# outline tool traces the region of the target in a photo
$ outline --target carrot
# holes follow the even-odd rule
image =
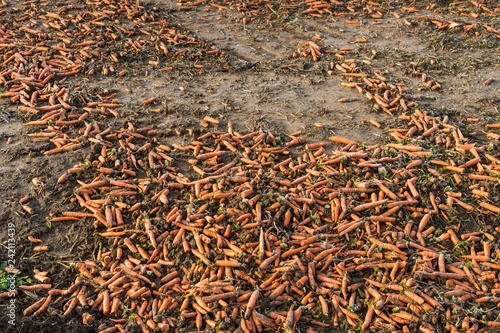
[[[231,267],[238,268],[242,266],[241,263],[237,262],[238,261],[224,260],[217,260],[215,263],[216,266],[229,267]]]
[[[216,295],[208,296],[202,298],[202,300],[206,303],[211,303],[230,298],[236,297],[240,294],[239,293],[237,290],[236,292],[232,292],[224,293]]]
[[[332,249],[328,249],[321,252],[317,255],[314,258],[315,261],[319,261],[331,254],[332,254],[339,250],[339,248],[330,248]]]
[[[413,161],[406,166],[406,169],[409,170],[413,168],[422,164],[424,162],[420,159],[416,159],[418,160]]]
[[[268,297],[272,299],[274,299],[276,298],[283,293],[286,287],[288,286],[289,282],[287,281],[277,287]]]
[[[159,288],[159,291],[162,292],[175,286],[180,282],[181,282],[181,279],[179,278],[175,278],[170,281],[166,283]]]
[[[40,274],[36,274],[35,273],[34,278],[43,284],[50,284],[51,280],[47,276]]]
[[[376,182],[379,187],[389,198],[393,200],[397,200],[397,196],[385,186],[379,181],[376,181]]]
[[[108,315],[110,311],[110,299],[108,291],[107,290],[104,292],[102,304],[102,309],[103,315]]]
[[[381,288],[385,288],[402,292],[404,289],[402,286],[393,284],[386,284],[378,282],[373,280],[367,279],[365,278],[366,281],[375,286]]]
[[[462,173],[463,173],[465,169],[461,167],[446,166],[445,168],[448,170],[457,172]]]
[[[397,312],[396,312],[391,315],[393,318],[396,317],[406,320],[410,322],[418,322],[419,320],[419,318],[408,313],[408,312],[403,311],[399,311]]]
[[[348,233],[353,230],[357,229],[359,227],[363,224],[364,224],[364,221],[358,221],[360,222],[355,222],[338,234],[340,236],[341,236]]]
[[[246,310],[244,317],[246,319],[248,319],[253,310],[258,299],[260,294],[258,289],[256,289],[252,294],[247,305]]]
[[[432,273],[420,271],[417,273],[420,275],[432,277],[439,277],[453,279],[460,280],[465,278],[465,276],[460,274],[455,273],[451,273],[433,272]],[[420,295],[421,297],[423,296],[421,295]]]
[[[339,306],[339,308],[347,317],[355,320],[359,320],[360,319],[358,315],[357,314],[350,311],[346,309],[341,306]]]
[[[368,307],[367,313],[366,314],[365,319],[362,326],[362,330],[367,330],[370,325],[375,311],[374,310],[372,307]]]
[[[73,311],[76,306],[78,302],[78,300],[77,298],[73,298],[68,302],[69,304],[69,305],[65,312],[64,311],[63,316],[67,316],[68,315]]]
[[[47,309],[49,304],[50,304],[52,295],[50,295],[42,300],[44,300],[44,301],[41,305],[33,314],[33,316],[35,316],[39,315]]]
[[[226,151],[217,151],[215,152],[207,153],[196,156],[198,160],[205,160],[209,159],[213,157],[216,157],[221,156],[227,153]]]
[[[480,202],[479,205],[484,208],[489,210],[495,213],[500,213],[500,208],[490,204],[484,202]]]
[[[328,139],[333,142],[341,143],[345,144],[349,144],[358,145],[360,144],[354,141],[353,141],[338,137],[329,137]]]
[[[413,152],[423,151],[423,148],[418,146],[414,146],[398,144],[389,144],[386,146],[399,150],[404,150],[408,151]]]
[[[80,218],[87,217],[92,217],[95,215],[93,214],[88,213],[72,212],[63,212],[62,215],[72,217],[76,217]]]
[[[465,259],[473,260],[481,262],[488,262],[490,261],[490,257],[489,256],[473,255],[462,255],[461,257]]]
[[[255,311],[253,313],[258,321],[259,321],[263,324],[274,330],[278,330],[278,326],[272,320],[265,316]]]
[[[207,123],[208,122],[215,124],[219,124],[219,121],[218,120],[214,118],[209,116],[205,116],[204,119]]]
[[[382,200],[360,205],[353,208],[354,213],[355,212],[358,212],[363,210],[368,209],[384,204],[388,202],[388,199],[384,199]]]
[[[293,330],[296,316],[300,317],[300,313],[295,314],[294,307],[293,303],[290,307],[286,317],[284,325],[285,329],[292,330]]]
[[[419,224],[417,232],[419,233],[423,231],[430,219],[431,215],[429,214],[425,214],[423,218],[421,220]]]
[[[208,259],[201,253],[194,249],[191,249],[191,252],[197,257],[204,263],[208,266],[210,266],[212,264],[209,259]]]
[[[407,296],[413,301],[421,305],[422,304],[425,302],[423,298],[422,298],[416,294],[408,290],[405,290],[404,293]]]
[[[393,217],[379,216],[371,216],[370,219],[371,221],[382,222],[395,222],[396,220],[397,219]]]
[[[479,175],[473,174],[469,174],[469,179],[474,180],[494,181],[498,181],[499,179],[499,178],[488,176]]]
[[[321,305],[322,311],[324,316],[328,316],[329,314],[328,304],[327,304],[325,299],[324,299],[322,295],[319,295],[318,297]]]
[[[13,291],[3,292],[5,293],[0,293],[0,298],[10,298],[14,296],[18,296],[18,294],[19,294],[17,290],[11,290]]]
[[[46,302],[47,298],[41,298],[41,299],[25,309],[23,312],[23,313],[25,316],[29,316],[30,315],[36,311]]]
[[[149,98],[143,101],[142,104],[144,106],[149,104],[156,100],[159,97],[151,97],[153,98]]]
[[[379,123],[373,119],[371,119],[369,120],[370,124],[371,124],[376,127],[379,128],[381,127],[380,123]]]
[[[279,251],[273,255],[262,262],[259,268],[262,270],[265,270],[269,265],[270,264],[277,258],[281,255],[281,251]]]

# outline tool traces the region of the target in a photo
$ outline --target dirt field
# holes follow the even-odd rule
[[[53,288],[68,289],[80,273],[74,264],[97,259],[99,250],[111,245],[113,240],[97,235],[93,217],[70,221],[51,222],[51,215],[60,216],[62,212],[83,211],[74,196],[81,184],[91,182],[97,174],[84,171],[71,174],[66,171],[99,157],[102,145],[88,140],[78,140],[86,128],[83,122],[61,126],[62,146],[72,143],[81,145],[76,149],[54,154],[43,154],[58,146],[42,136],[28,136],[55,125],[55,121],[76,120],[85,112],[100,129],[149,128],[163,144],[185,146],[207,132],[226,131],[228,122],[241,134],[261,131],[283,137],[300,131],[308,143],[327,142],[329,137],[342,137],[368,146],[393,142],[388,129],[402,127],[401,114],[411,114],[415,107],[437,117],[445,117],[481,145],[492,141],[486,124],[500,123],[500,7],[498,1],[464,1],[452,6],[453,1],[418,1],[413,3],[401,1],[317,1],[331,6],[307,13],[311,4],[285,1],[140,1],[5,1],[0,16],[3,92],[12,90],[12,84],[27,85],[31,82],[7,78],[6,72],[14,66],[27,66],[36,56],[67,60],[74,65],[60,70],[68,73],[49,79],[58,98],[63,98],[62,87],[70,93],[67,102],[74,108],[45,126],[24,126],[29,122],[41,120],[35,108],[49,103],[40,101],[30,106],[29,96],[4,94],[0,102],[0,213],[2,249],[0,253],[0,263],[7,262],[8,223],[15,223],[15,268],[19,270],[17,284],[34,284],[35,270],[46,271]],[[128,314],[110,316],[78,306],[70,315],[63,316],[65,300],[51,304],[43,314],[35,317],[22,315],[26,308],[46,295],[46,290],[18,290],[15,325],[10,325],[2,308],[0,319],[5,332],[96,332],[112,326],[110,319],[128,318]],[[372,78],[384,77],[388,84],[405,84],[407,100],[415,104],[406,111],[398,103],[392,117],[375,102],[345,83],[364,82],[362,77],[344,75],[336,66],[350,59]],[[497,238],[498,215],[463,212],[456,217],[462,233],[488,230]],[[49,251],[35,252],[28,235],[43,240]],[[186,177],[195,175],[187,163],[175,165]],[[42,49],[31,52],[8,61],[15,54],[36,45]],[[82,319],[83,312],[90,312],[97,319],[84,326]],[[491,204],[498,204],[498,182],[492,186]],[[196,331],[196,325],[187,323],[176,327],[177,331]],[[139,332],[139,326],[123,324],[127,332]],[[315,62],[309,41],[320,48]],[[300,322],[295,331],[306,332],[308,324]],[[435,326],[435,332],[448,332],[444,324]],[[90,40],[97,44],[89,47],[76,45]],[[29,213],[18,201],[30,197],[23,203],[33,210]],[[7,308],[9,299],[1,298],[0,307]],[[498,321],[497,314],[488,314],[488,321]],[[330,332],[332,328],[314,327],[315,331]],[[491,154],[499,159],[498,142]],[[239,326],[229,323],[225,329],[235,331]],[[63,174],[68,174],[67,182],[57,182]],[[342,326],[334,330],[346,331],[355,327]],[[182,158],[184,152],[177,150],[172,156]],[[369,123],[370,118],[380,125],[380,129]],[[153,177],[145,171],[140,177]],[[491,249],[499,250],[496,240]],[[21,105],[33,111],[19,110]]]

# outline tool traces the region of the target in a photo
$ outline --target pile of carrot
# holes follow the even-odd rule
[[[156,8],[147,8],[134,1],[113,1],[88,2],[85,6],[70,4],[62,6],[47,3],[25,2],[20,9],[4,2],[0,7],[3,16],[10,15],[12,22],[0,26],[0,55],[2,59],[0,75],[0,84],[5,89],[1,96],[17,106],[20,116],[26,121],[24,126],[41,127],[45,129],[28,135],[36,142],[51,143],[52,148],[44,152],[48,155],[79,149],[88,143],[85,139],[89,132],[96,130],[91,123],[98,122],[107,117],[119,117],[121,105],[113,92],[95,95],[88,92],[85,86],[71,81],[74,76],[92,76],[97,75],[121,77],[138,74],[136,69],[131,73],[121,66],[128,61],[135,63],[137,59],[150,60],[148,64],[161,70],[172,69],[172,61],[185,58],[194,63],[195,68],[202,68],[206,58],[222,55],[213,45],[186,34],[185,29],[181,29],[178,24],[169,22],[164,15],[156,13]]]
[[[188,130],[189,145],[170,144],[153,129],[130,123],[121,128],[104,126],[104,117],[119,117],[119,102],[109,90],[104,96],[89,96],[81,85],[63,86],[74,75],[126,75],[118,67],[130,51],[140,55],[142,49],[153,48],[171,58],[223,55],[215,47],[183,34],[153,9],[149,10],[135,1],[99,1],[86,3],[93,11],[63,6],[57,12],[45,10],[42,4],[28,2],[13,24],[0,27],[3,64],[0,81],[8,90],[4,93],[30,121],[26,126],[44,126],[40,131],[29,134],[36,141],[53,143],[54,148],[44,153],[50,155],[97,144],[100,149],[91,160],[69,169],[58,181],[73,184],[75,209],[51,213],[52,223],[68,223],[82,219],[94,225],[103,244],[96,256],[74,266],[79,275],[68,289],[55,288],[47,272],[36,271],[33,284],[18,288],[35,291],[42,298],[23,309],[26,316],[42,316],[50,307],[62,311],[63,317],[77,312],[86,326],[98,320],[107,324],[100,332],[126,332],[137,326],[143,332],[180,330],[261,332],[282,329],[289,331],[333,331],[341,328],[368,331],[425,332],[450,331],[488,332],[491,327],[500,325],[497,315],[500,302],[499,228],[488,225],[474,233],[458,223],[460,215],[481,216],[496,222],[500,207],[496,200],[500,160],[496,146],[462,130],[447,119],[415,108],[413,97],[402,85],[388,83],[379,71],[368,75],[356,61],[344,60],[346,50],[328,52],[312,41],[296,53],[318,60],[325,53],[333,53],[342,62],[329,64],[331,73],[339,73],[350,80],[342,84],[356,89],[387,114],[401,113],[399,128],[388,129],[391,143],[368,146],[340,137],[330,137],[328,142],[308,143],[301,132],[277,136],[268,132],[238,133],[229,122],[226,131]],[[351,21],[368,14],[376,20],[391,9],[373,1],[281,3],[280,8],[290,10],[300,7],[304,14],[319,18],[332,14],[331,5],[343,14],[356,13]],[[34,251],[50,250],[42,241],[30,236]],[[248,7],[277,11],[271,4],[248,3]],[[206,4],[221,11],[229,9],[227,2]],[[179,2],[181,11],[204,3]],[[423,79],[430,89],[439,89],[439,82]],[[219,124],[217,119],[206,117],[203,124]],[[143,100],[144,107],[155,102],[155,97]],[[487,138],[498,140],[500,136],[492,131]],[[491,123],[488,128],[495,131],[500,125]],[[247,13],[247,4],[237,9]]]
[[[301,15],[321,20],[336,22],[346,16],[344,23],[352,25],[360,25],[367,21],[374,25],[383,25],[386,17],[390,15],[403,20],[404,24],[410,26],[415,25],[408,18],[424,19],[440,30],[448,29],[453,32],[460,31],[470,35],[474,34],[479,35],[479,29],[483,29],[487,34],[500,38],[500,30],[483,21],[483,19],[496,18],[500,13],[500,5],[496,2],[484,3],[480,1],[460,1],[452,2],[446,7],[430,4],[426,2],[406,1],[397,0],[388,2],[384,1],[362,0],[340,1],[306,1],[302,2],[288,1],[281,1],[276,4],[258,1],[250,1],[246,2],[225,0],[221,1],[215,1],[209,4],[203,1],[186,1],[178,3],[180,11],[187,11],[198,8],[204,4],[205,6],[202,10],[206,12],[212,10],[225,11],[236,10],[243,16],[242,21],[243,25],[260,18],[278,16],[292,19]],[[450,14],[452,18],[443,18],[443,12]]]
[[[109,327],[100,332],[120,332],[131,319],[145,332],[176,329],[258,332],[283,328],[294,332],[309,326],[313,329],[348,327],[352,329],[435,332],[437,324],[451,333],[464,329],[474,332],[487,332],[487,328],[500,324],[496,316],[499,290],[500,251],[497,247],[498,227],[470,233],[452,221],[454,216],[470,211],[493,217],[500,212],[500,208],[491,201],[490,192],[500,179],[495,175],[500,165],[490,144],[478,145],[470,142],[447,118],[434,117],[414,109],[412,115],[401,115],[402,127],[391,131],[392,136],[406,142],[364,147],[357,142],[330,136],[329,141],[343,146],[331,151],[327,142],[307,144],[300,132],[280,137],[262,131],[246,134],[236,132],[229,122],[227,132],[209,132],[197,137],[185,146],[163,143],[147,128],[127,127],[100,136],[107,142],[87,169],[79,168],[87,182],[74,178],[72,168],[59,181],[78,182],[73,200],[81,209],[51,215],[52,221],[68,221],[83,218],[92,223],[106,241],[96,257],[75,265],[80,274],[69,289],[61,290],[45,284],[22,287],[26,289],[47,289],[47,296],[24,311],[26,315],[39,314],[52,304],[67,315],[74,311],[81,313],[86,324],[102,315],[109,318]],[[457,185],[462,189],[444,190],[444,184]],[[116,159],[109,160],[112,147],[117,150]],[[422,188],[436,183],[436,192]],[[453,157],[445,158],[444,151],[454,151]],[[177,165],[189,164],[189,170],[180,170]]]
[[[134,1],[112,1],[88,2],[85,7],[71,4],[60,7],[45,3],[25,3],[21,9],[4,2],[0,5],[0,14],[13,16],[20,12],[11,25],[7,24],[0,29],[0,54],[3,58],[0,82],[5,89],[1,96],[18,105],[19,114],[27,121],[24,126],[44,126],[44,130],[28,134],[36,142],[46,142],[51,144],[45,154],[49,155],[79,149],[87,144],[87,140],[75,134],[75,128],[81,135],[93,130],[91,123],[109,117],[120,117],[120,105],[114,93],[92,96],[81,84],[71,82],[73,77],[79,75],[111,75],[119,77],[130,73],[121,68],[121,63],[140,57],[149,59],[148,64],[161,70],[173,69],[172,61],[186,58],[192,60],[196,69],[204,68],[205,58],[225,55],[213,45],[186,34],[177,23],[172,23],[154,6]],[[349,14],[351,20],[361,17],[381,18],[390,11],[415,12],[401,3],[386,7],[376,2],[363,0],[344,3],[327,4],[321,2],[281,5],[282,9],[292,10],[306,5],[305,13],[313,16],[326,14],[336,16]],[[318,44],[309,41],[305,50],[298,49],[296,54],[310,55],[316,62],[325,53],[331,53],[342,62],[329,64],[331,72],[339,70],[350,79],[356,76],[363,79],[368,86],[373,87],[373,81],[385,81],[380,76],[366,77],[366,71],[360,72],[362,67],[344,59],[346,49],[340,51],[322,50]],[[384,100],[385,95],[372,96],[369,89],[360,89],[369,99],[377,102],[385,111],[394,109],[393,101]],[[250,9],[279,10],[268,4],[250,3],[248,5],[234,7],[244,14]],[[498,8],[489,9],[485,4],[478,4],[481,15],[496,15]],[[430,90],[440,89],[439,83],[423,79]],[[224,11],[224,6],[212,3],[205,9],[216,8]],[[199,6],[205,2],[188,3],[180,2],[184,6]],[[404,110],[406,98],[396,97]],[[394,96],[401,96],[402,92],[390,87]],[[492,27],[487,26],[486,31],[499,32]],[[345,83],[356,88],[358,83]],[[370,61],[364,61],[366,66],[370,66]],[[159,53],[153,57],[148,58],[152,53]],[[461,4],[451,6],[455,9]],[[335,12],[330,10],[333,5]]]

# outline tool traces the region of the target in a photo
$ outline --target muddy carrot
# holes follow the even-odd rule
[[[33,316],[35,316],[39,315],[47,309],[49,304],[50,304],[52,295],[50,295],[43,300],[45,300],[38,309],[33,314]]]
[[[237,290],[236,292],[232,292],[224,293],[216,295],[208,296],[202,298],[205,303],[211,303],[230,298],[236,297],[240,294],[239,293]]]
[[[254,312],[255,316],[259,322],[260,321],[263,324],[274,330],[278,330],[278,326],[274,323],[274,321],[267,317],[255,311]]]
[[[28,239],[30,242],[37,243],[42,243],[42,240],[34,238],[34,237],[30,235],[29,237],[28,235]]]
[[[252,312],[259,297],[259,291],[258,289],[254,291],[250,297],[249,301],[248,302],[245,313],[245,319],[248,319]]]
[[[23,313],[25,316],[29,316],[30,315],[36,311],[46,302],[47,298],[43,298],[41,299],[25,309],[23,312]]]
[[[265,270],[269,265],[270,264],[277,258],[281,255],[281,252],[279,251],[273,255],[262,262],[259,268],[262,270]]]
[[[362,330],[366,330],[370,326],[374,313],[374,309],[371,307],[369,307],[365,316],[365,319],[362,326]]]

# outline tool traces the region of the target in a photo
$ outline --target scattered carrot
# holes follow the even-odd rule
[[[23,310],[25,315],[39,315],[52,306],[65,316],[88,308],[113,322],[109,328],[99,328],[100,332],[127,331],[122,325],[131,317],[142,332],[177,330],[179,317],[185,326],[199,331],[220,330],[220,324],[229,322],[245,332],[282,329],[293,332],[297,325],[316,325],[334,331],[344,320],[351,326],[373,331],[402,329],[405,333],[416,321],[421,332],[433,332],[432,325],[422,322],[429,318],[433,324],[446,317],[447,330],[461,320],[463,330],[483,331],[498,323],[469,317],[475,305],[497,301],[499,265],[495,264],[496,247],[485,245],[485,239],[493,242],[496,236],[485,232],[467,233],[461,224],[441,223],[464,213],[500,213],[489,191],[498,181],[499,162],[489,147],[474,144],[474,138],[443,119],[416,107],[417,98],[382,72],[369,67],[372,61],[349,59],[349,48],[329,51],[318,34],[314,41],[300,42],[296,53],[320,62],[331,55],[328,74],[339,73],[345,81],[341,85],[355,89],[370,101],[373,108],[390,116],[398,115],[403,125],[390,131],[390,143],[367,147],[349,139],[333,136],[328,141],[343,145],[330,156],[327,143],[307,145],[300,131],[279,138],[264,130],[246,134],[237,133],[230,123],[225,133],[220,120],[206,115],[196,129],[189,129],[189,140],[170,145],[154,128],[137,128],[134,120],[108,127],[106,118],[121,117],[123,104],[107,89],[93,101],[82,87],[64,86],[66,78],[79,75],[126,75],[120,65],[125,54],[144,55],[150,46],[170,60],[196,59],[197,63],[185,68],[206,68],[199,62],[208,57],[225,57],[224,51],[181,31],[158,12],[136,2],[89,2],[90,12],[77,14],[62,7],[56,13],[37,9],[42,4],[25,2],[37,10],[26,12],[11,8],[17,22],[30,21],[15,33],[8,23],[3,26],[1,85],[6,89],[2,97],[8,97],[22,115],[34,120],[25,123],[34,141],[48,143],[45,158],[92,146],[98,148],[95,159],[70,168],[57,181],[74,187],[71,211],[51,213],[47,221],[87,222],[96,229],[95,237],[105,237],[94,257],[75,266],[79,275],[67,290],[54,289],[46,272],[33,272],[38,284],[18,286],[22,290],[36,290],[43,298]],[[333,3],[308,1],[299,3],[250,5],[252,16],[242,18],[243,26],[253,21],[258,12],[296,11],[312,17],[334,19],[348,13],[351,18],[344,24],[361,24],[367,19],[379,20],[389,13],[411,26],[409,14],[420,10],[410,6],[387,7],[372,1]],[[497,29],[484,23],[457,23],[424,15],[420,18],[440,29],[471,29],[480,24],[488,34],[500,35]],[[423,81],[422,90],[446,89],[432,77],[414,71]],[[483,17],[498,12],[483,4],[475,11],[460,11],[464,16]],[[234,11],[248,8],[210,3],[202,10]],[[183,1],[178,10],[187,11],[203,4]],[[38,190],[50,185],[35,178],[32,182]],[[19,201],[26,213],[35,213],[25,200]],[[95,319],[88,312],[81,315],[85,325]],[[146,60],[154,68],[164,62],[158,58]],[[461,187],[444,191],[444,181]],[[155,97],[142,100],[143,107],[157,101]],[[48,246],[34,246],[33,251],[48,251]],[[289,304],[299,298],[304,308]],[[117,49],[109,53],[105,46],[112,43]],[[368,39],[356,38],[354,43],[368,43]],[[490,132],[486,138],[499,139],[499,135]],[[296,70],[294,65],[282,65],[282,69]],[[379,129],[381,124],[372,119],[368,122]],[[182,128],[171,130],[181,137]],[[497,129],[499,124],[488,124],[488,128]],[[216,124],[218,131],[206,130]],[[31,243],[42,242],[29,236]],[[317,130],[327,126],[315,123]],[[353,101],[342,97],[339,102]]]

